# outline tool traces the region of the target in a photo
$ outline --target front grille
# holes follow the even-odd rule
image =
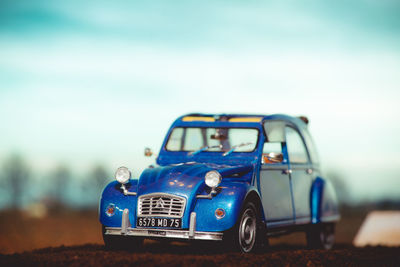
[[[138,202],[138,216],[151,216],[164,217],[181,218],[183,215],[186,203],[186,199],[182,197],[174,195],[162,193],[154,193],[140,196]]]

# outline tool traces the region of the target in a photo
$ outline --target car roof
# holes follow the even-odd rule
[[[290,122],[294,124],[300,128],[306,127],[308,123],[307,117],[303,116],[298,117],[281,114],[271,114],[267,115],[257,114],[224,114],[226,113],[217,114],[191,113],[180,117],[175,121],[173,126],[196,126],[194,125],[205,126],[210,125],[216,123],[220,124],[222,123],[228,125],[232,124],[232,126],[244,126],[249,127],[257,125],[258,126],[262,124],[266,121],[273,121],[278,120],[283,121]]]

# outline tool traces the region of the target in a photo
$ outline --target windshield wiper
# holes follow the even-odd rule
[[[198,150],[191,152],[190,151],[188,155],[191,156],[193,156],[197,154],[212,148],[222,148],[222,145],[216,145],[212,146],[205,146],[201,148]]]
[[[241,147],[253,144],[253,142],[250,142],[246,143],[242,143],[234,146],[233,145],[231,149],[225,152],[222,156],[226,156],[230,154],[236,150],[234,149]]]

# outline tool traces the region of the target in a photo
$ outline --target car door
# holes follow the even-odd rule
[[[292,185],[295,220],[295,224],[304,224],[311,221],[310,194],[313,179],[312,174],[311,164],[303,138],[299,131],[293,125],[288,125],[285,127],[286,141],[286,147],[288,155],[290,174],[291,185]]]
[[[264,144],[263,151],[263,157],[260,169],[260,190],[264,212],[266,218],[267,226],[270,228],[281,226],[290,225],[294,223],[294,216],[292,202],[292,198],[290,181],[289,168],[287,157],[284,152],[284,133],[285,125],[283,122],[275,121],[267,121],[264,125],[267,140]],[[277,154],[281,154],[284,159],[280,162],[272,162],[265,159],[270,152]]]

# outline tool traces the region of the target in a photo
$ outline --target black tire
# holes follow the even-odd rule
[[[334,245],[335,241],[335,224],[333,223],[318,223],[320,224],[310,225],[308,228],[306,232],[307,244],[308,247],[312,249],[323,249],[327,250],[331,249]]]
[[[243,207],[237,222],[233,228],[225,234],[224,240],[226,245],[232,247],[233,244],[233,250],[239,251],[243,253],[250,253],[254,252],[259,251],[264,248],[267,243],[267,240],[265,232],[265,227],[262,227],[260,212],[258,207],[252,202],[250,201],[245,203]]]
[[[106,235],[105,232],[105,227],[106,226],[102,225],[102,234],[106,250],[125,250],[132,251],[139,250],[142,246],[143,242],[143,238],[124,236],[110,235]]]

